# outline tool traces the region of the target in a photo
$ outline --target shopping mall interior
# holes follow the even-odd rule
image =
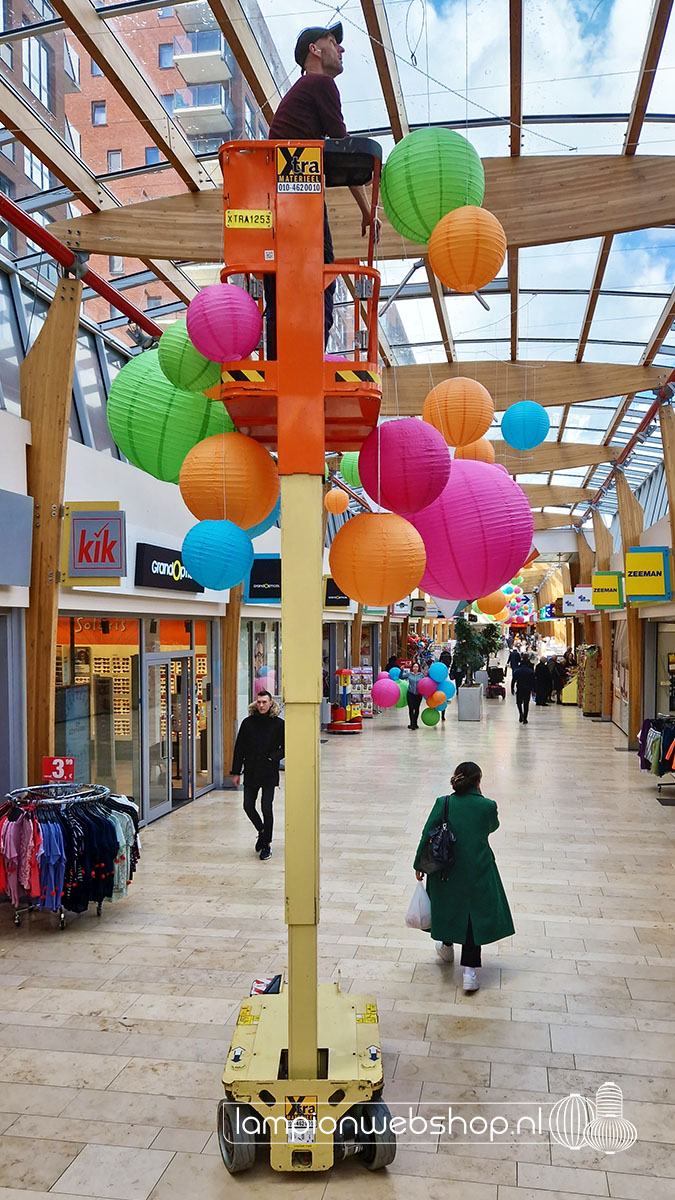
[[[0,21],[0,1200],[66,1195],[101,1200],[252,1197],[280,1188],[324,1200],[360,1194],[378,1200],[670,1199],[675,1188],[675,824],[675,241],[675,112],[669,85],[675,65],[674,0],[222,0],[2,1]]]

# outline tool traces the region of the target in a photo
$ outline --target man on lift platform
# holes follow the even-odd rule
[[[281,101],[273,118],[268,136],[272,140],[343,138],[348,136],[342,113],[339,93],[334,81],[343,71],[342,23],[338,23],[329,28],[313,27],[301,31],[296,43],[295,60],[302,70],[302,75]],[[272,277],[265,277],[267,358],[276,358],[276,313],[275,282]],[[350,190],[362,214],[362,236],[366,236],[370,229],[371,217],[370,201],[363,186],[351,186]],[[328,340],[333,322],[333,305],[336,285],[334,280],[324,291],[324,345]],[[334,263],[334,252],[327,212],[324,206],[324,263]],[[375,221],[375,241],[379,236],[379,221]]]

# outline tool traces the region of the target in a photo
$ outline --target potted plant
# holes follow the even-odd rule
[[[454,665],[464,673],[464,681],[457,691],[458,720],[480,720],[482,712],[482,685],[474,683],[474,673],[482,667],[485,655],[482,631],[474,624],[468,622],[463,616],[455,620],[455,633],[456,643],[454,653]]]
[[[489,668],[489,660],[491,655],[497,655],[502,643],[502,637],[497,623],[490,623],[482,627],[481,631],[486,670]]]

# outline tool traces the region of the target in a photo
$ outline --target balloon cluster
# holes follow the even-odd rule
[[[445,711],[448,703],[456,693],[455,683],[449,679],[447,666],[437,661],[431,664],[428,675],[419,677],[418,691],[425,699],[426,705],[421,714],[421,720],[426,727],[434,727],[440,720],[440,714]],[[372,699],[379,708],[403,708],[407,702],[408,679],[401,679],[401,668],[395,667],[380,673],[372,688]]]
[[[162,335],[157,349],[131,359],[113,381],[108,400],[108,422],[117,445],[132,464],[162,480],[178,483],[186,505],[198,522],[183,539],[183,564],[195,580],[205,587],[221,590],[237,586],[249,572],[254,556],[252,540],[276,523],[280,515],[279,482],[276,464],[267,451],[251,438],[237,432],[223,404],[217,398],[222,363],[246,359],[259,343],[263,323],[257,303],[241,288],[225,282],[203,288],[188,307],[186,318],[177,320]]]

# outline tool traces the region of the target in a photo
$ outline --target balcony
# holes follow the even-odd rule
[[[234,59],[230,49],[219,30],[200,30],[189,32],[174,39],[174,47],[173,62],[189,86],[213,83],[224,83],[230,80],[234,72]]]
[[[196,31],[217,29],[217,22],[211,10],[207,0],[193,0],[195,1],[181,4],[176,13],[181,23],[186,31]]]
[[[174,115],[188,137],[200,137],[212,134],[222,135],[223,140],[233,131],[235,118],[234,107],[226,89],[216,82],[184,89],[174,92]]]

